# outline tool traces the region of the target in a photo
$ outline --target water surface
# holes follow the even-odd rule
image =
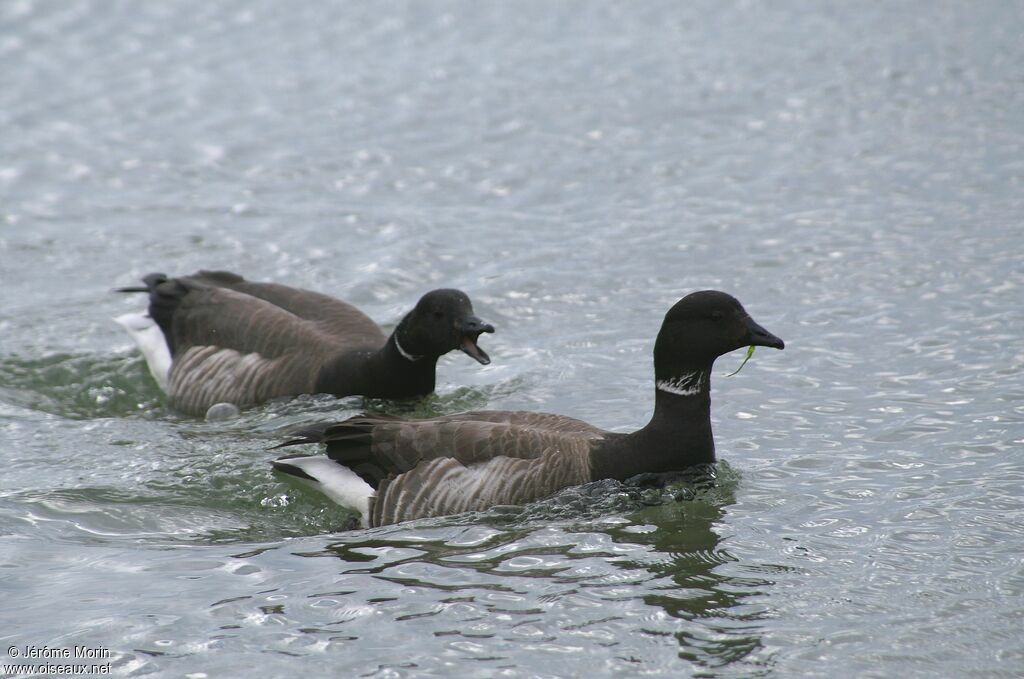
[[[114,674],[220,677],[258,663],[264,675],[442,676],[1016,676],[1024,664],[1024,368],[1020,215],[1024,213],[1024,24],[1016,4],[995,2],[808,6],[797,2],[597,3],[130,3],[17,1],[0,5],[0,559],[2,646],[107,647]],[[298,424],[376,409],[420,415],[486,408],[557,411],[621,432],[644,425],[653,405],[651,350],[661,317],[682,294],[701,288],[727,289],[788,346],[783,353],[761,349],[735,378],[742,351],[722,358],[713,379],[713,415],[720,460],[716,483],[653,496],[617,484],[597,483],[527,507],[350,532],[347,513],[271,473],[269,447]],[[171,413],[129,340],[109,319],[140,307],[141,299],[109,292],[155,270],[182,275],[204,266],[341,295],[389,327],[430,287],[461,287],[498,331],[482,340],[494,363],[483,368],[459,353],[441,360],[437,396],[412,406],[312,397],[255,408],[228,422],[208,423]]]

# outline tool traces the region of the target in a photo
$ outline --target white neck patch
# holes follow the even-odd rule
[[[419,356],[413,355],[404,350],[399,343],[397,333],[394,336],[394,343],[396,348],[402,357],[411,362],[414,362],[424,357],[421,355]]]
[[[699,394],[707,385],[707,380],[708,374],[701,371],[693,371],[674,378],[661,380],[656,381],[656,389],[681,396],[691,396]]]

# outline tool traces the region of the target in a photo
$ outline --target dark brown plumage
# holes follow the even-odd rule
[[[422,420],[362,416],[305,430],[281,445],[325,443],[327,456],[284,457],[272,463],[278,470],[314,483],[337,502],[360,510],[365,525],[375,526],[417,518],[484,509],[497,504],[520,504],[550,495],[562,488],[604,478],[626,479],[639,474],[678,471],[715,460],[710,420],[710,374],[713,362],[720,355],[749,344],[783,349],[784,343],[755,323],[735,298],[717,291],[703,291],[686,296],[668,312],[655,344],[656,409],[648,425],[629,435],[607,432],[570,417],[543,413],[480,411]]]
[[[477,344],[477,336],[494,328],[474,316],[470,299],[459,290],[441,289],[425,294],[389,337],[371,319],[350,304],[323,294],[272,283],[251,282],[229,272],[201,271],[193,276],[174,278],[154,273],[144,278],[145,287],[121,289],[126,292],[148,292],[150,300],[148,316],[160,332],[159,337],[137,316],[118,319],[137,338],[156,378],[165,385],[172,407],[187,413],[201,415],[214,404],[224,402],[247,407],[273,398],[308,393],[329,393],[337,396],[358,395],[383,398],[414,398],[433,392],[437,358],[454,349],[461,349],[484,365],[490,360]],[[159,360],[165,350],[169,357]]]

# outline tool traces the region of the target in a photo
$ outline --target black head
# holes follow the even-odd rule
[[[691,371],[708,369],[717,357],[745,346],[761,346],[784,349],[784,342],[764,329],[750,317],[737,299],[723,292],[708,290],[693,293],[678,301],[667,313],[656,341],[654,356],[657,379],[674,377]]]
[[[480,333],[494,333],[494,327],[482,321],[474,315],[469,297],[461,291],[453,289],[438,289],[425,294],[410,313],[401,322],[395,332],[402,351],[409,355],[436,358],[455,349],[461,350],[482,364],[490,364],[489,356],[476,344]]]

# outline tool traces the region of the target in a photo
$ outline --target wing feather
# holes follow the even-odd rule
[[[216,271],[201,271],[196,274],[179,280],[191,281],[198,286],[227,289],[262,300],[275,307],[287,311],[294,316],[313,323],[319,332],[331,337],[339,344],[347,348],[356,348],[364,346],[378,347],[386,341],[386,337],[380,327],[364,313],[351,304],[322,293],[273,283],[252,282],[230,272]]]
[[[173,406],[185,412],[201,415],[216,402],[230,402],[243,407],[278,397],[315,391],[317,375],[323,364],[346,349],[335,336],[324,332],[317,321],[305,320],[270,302],[231,289],[208,287],[194,290],[184,297],[174,315],[173,336],[174,357],[168,381],[168,392]]]
[[[605,432],[582,421],[567,417],[547,414],[512,411],[481,411],[424,420],[400,420],[391,418],[355,417],[326,429],[319,440],[326,442],[328,456],[348,466],[370,461],[389,474],[400,474],[411,470],[425,460],[451,457],[465,465],[484,462],[498,456],[523,459],[532,459],[575,440],[590,440],[604,436]]]

